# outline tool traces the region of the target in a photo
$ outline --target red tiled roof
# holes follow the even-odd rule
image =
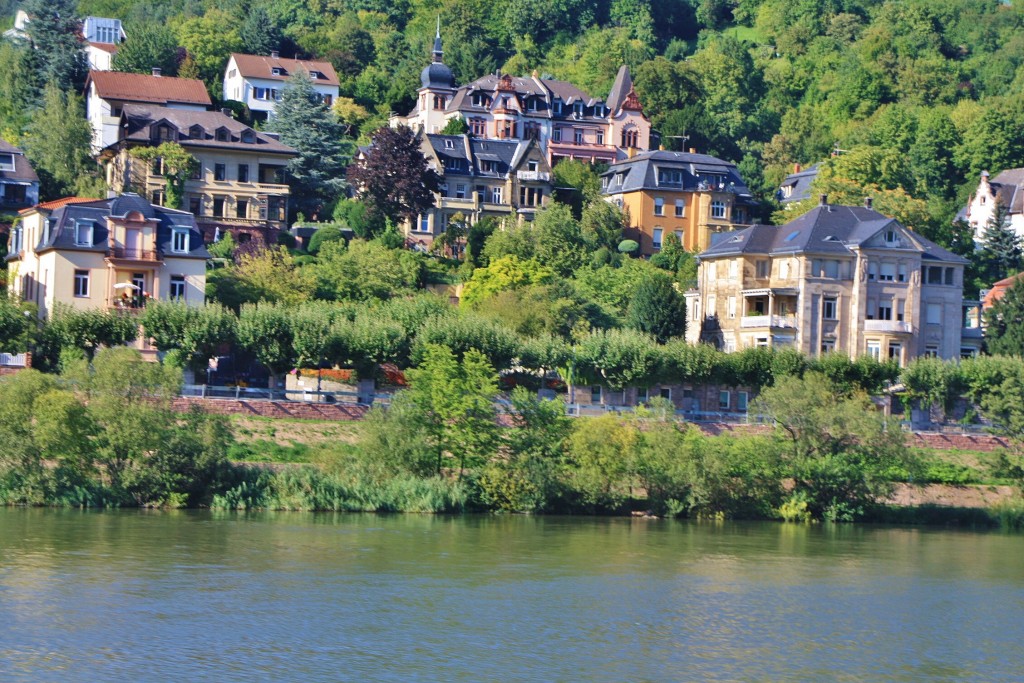
[[[1007,290],[1023,277],[1024,279],[1024,272],[1019,274],[1009,277],[994,283],[989,291],[984,298],[982,304],[983,309],[986,310],[992,306],[1004,296]]]
[[[69,204],[75,204],[99,201],[101,200],[95,198],[73,197],[66,197],[61,199],[40,203],[32,207],[21,210],[19,213],[24,214],[39,210],[45,210],[50,211],[55,210]]]
[[[326,61],[302,60],[255,55],[232,53],[231,57],[234,59],[242,77],[286,81],[295,70],[318,71],[324,77],[311,81],[315,84],[339,86],[339,79],[332,65]],[[272,70],[275,66],[283,70],[283,75],[275,75]]]
[[[89,42],[89,45],[93,47],[108,53],[113,54],[117,52],[119,47],[117,44],[109,43],[93,42]]]
[[[184,103],[211,106],[212,102],[203,82],[196,79],[187,79],[121,72],[90,70],[86,88],[91,83],[95,84],[97,92],[100,98],[133,102],[168,103]]]

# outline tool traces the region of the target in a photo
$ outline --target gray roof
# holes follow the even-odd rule
[[[157,220],[157,249],[164,254],[171,254],[172,229],[177,228],[189,229],[190,233],[190,253],[173,253],[174,258],[209,258],[202,236],[191,213],[153,205],[135,193],[125,193],[116,197],[89,202],[68,204],[53,211],[49,218],[50,228],[47,241],[42,234],[35,250],[54,249],[107,253],[109,236],[106,221],[108,217],[122,218],[136,210],[149,220]],[[80,221],[92,222],[93,238],[91,245],[79,245],[75,243],[75,225]]]
[[[777,198],[784,204],[788,204],[808,199],[811,197],[811,185],[818,175],[819,164],[815,164],[787,176],[783,181],[777,194]],[[784,196],[783,188],[792,187],[789,197]]]
[[[178,143],[187,148],[225,149],[269,154],[296,155],[297,151],[281,142],[274,136],[258,131],[220,112],[187,110],[141,104],[126,104],[122,111],[122,126],[127,125],[124,129],[124,139],[132,142],[149,143],[158,142],[151,133],[151,126],[165,121],[178,130]],[[226,140],[217,140],[215,132],[223,128],[229,132]],[[251,136],[252,142],[242,142],[243,134]]]
[[[602,98],[595,98],[568,82],[541,78],[535,75],[530,77],[514,77],[497,74],[489,74],[458,88],[445,110],[451,112],[458,111],[470,115],[474,112],[486,112],[494,108],[503,96],[515,98],[524,116],[548,119],[585,121],[606,120],[600,108],[605,106]],[[472,95],[478,92],[487,94],[492,100],[488,106],[472,104]],[[583,113],[580,117],[574,116],[574,105],[581,100],[584,106]],[[553,104],[557,98],[563,105],[560,114],[555,114]],[[503,77],[511,87],[511,91],[499,90]],[[533,97],[535,109],[531,110],[526,102]]]
[[[0,169],[0,182],[7,181],[18,183],[39,183],[38,177],[22,150],[0,139],[0,153],[13,154],[15,169],[12,171],[7,171]]]
[[[507,177],[510,172],[516,168],[532,141],[480,139],[466,135],[451,135],[429,134],[425,136],[444,167],[438,171],[446,176],[459,175],[479,177]],[[495,162],[496,170],[492,173],[482,172],[480,162],[484,160]]]
[[[781,226],[755,225],[742,230],[714,235],[712,246],[699,255],[701,259],[750,254],[778,255],[801,254],[852,256],[854,250],[886,228],[892,225],[907,231],[923,259],[965,264],[967,260],[948,251],[920,235],[907,230],[895,220],[869,208],[849,206],[822,205]]]
[[[604,195],[616,194],[643,190],[660,191],[727,191],[735,193],[741,203],[754,203],[753,197],[734,164],[709,155],[683,152],[653,151],[638,154],[634,157],[611,164],[602,176]],[[659,181],[659,171],[679,171],[680,183]],[[709,186],[702,176],[713,175],[720,177],[718,186]]]
[[[608,108],[614,113],[621,107],[626,97],[633,88],[633,83],[628,65],[622,65],[618,72],[610,92],[607,102]]]
[[[1016,168],[1003,171],[990,181],[993,192],[998,200],[1007,208],[1010,214],[1024,213],[1024,168]]]

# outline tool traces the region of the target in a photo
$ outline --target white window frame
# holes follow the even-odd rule
[[[75,226],[75,246],[92,246],[94,237],[94,227],[92,221],[76,221]],[[83,239],[81,232],[82,230],[86,231]]]
[[[730,410],[731,402],[731,392],[724,390],[720,390],[719,393],[718,403],[718,407],[720,411],[726,411]]]
[[[831,321],[838,320],[838,298],[834,296],[825,296],[822,301],[822,319]]]
[[[660,228],[654,228],[652,232],[652,245],[654,249],[659,250],[662,248],[663,238],[663,229],[659,227]]]
[[[0,153],[0,171],[15,171],[15,161],[13,153]]]
[[[656,197],[654,200],[654,216],[664,216],[664,199],[660,197]]]
[[[675,217],[681,218],[685,216],[685,201],[681,199],[675,199]]]
[[[715,200],[711,202],[710,209],[710,216],[713,218],[726,218],[726,202],[719,200]]]
[[[190,231],[186,229],[180,229],[176,228],[172,230],[171,251],[175,253],[188,253],[190,250]]]
[[[89,298],[90,294],[90,270],[75,270],[73,279],[74,287],[73,292],[75,298]]]
[[[186,280],[184,275],[171,275],[169,286],[169,298],[172,300],[177,300],[184,301],[186,297],[187,285]]]
[[[870,340],[866,342],[867,355],[877,361],[881,361],[881,342],[877,340]]]
[[[942,307],[941,303],[926,303],[925,308],[925,313],[926,317],[925,322],[929,325],[942,325]]]

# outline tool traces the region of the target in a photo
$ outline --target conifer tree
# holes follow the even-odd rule
[[[1003,203],[997,200],[994,213],[986,225],[981,239],[982,244],[977,256],[980,277],[989,285],[1021,270],[1022,261],[1021,239],[1009,225],[1007,209]]]
[[[26,28],[31,44],[41,59],[41,73],[45,82],[54,82],[63,90],[79,89],[84,82],[86,67],[82,38],[74,0],[26,0],[21,7],[30,18]]]
[[[258,55],[268,55],[273,51],[278,50],[283,38],[280,28],[270,17],[264,7],[259,6],[251,10],[241,26],[240,36],[248,53]]]
[[[64,93],[52,80],[45,88],[42,107],[35,115],[26,132],[24,140],[25,151],[40,178],[41,200],[53,199],[77,193],[86,196],[102,196],[98,192],[102,183],[97,181],[97,166],[91,157],[91,128],[84,116],[81,98],[73,93]]]
[[[292,212],[318,219],[325,219],[324,207],[339,197],[346,187],[345,170],[352,143],[345,138],[343,126],[314,89],[306,72],[299,70],[291,76],[277,105],[275,115],[268,123],[267,129],[279,133],[281,142],[298,150],[298,157],[288,163],[288,180],[292,193]]]
[[[178,70],[178,43],[173,33],[165,24],[141,23],[132,28],[131,39],[120,45],[113,59],[113,66],[118,71],[141,73],[150,73],[154,67],[160,68],[164,76],[174,76]]]
[[[996,355],[1024,356],[1024,279],[1018,279],[992,307],[985,314],[986,327],[985,332],[986,345],[989,352]]]

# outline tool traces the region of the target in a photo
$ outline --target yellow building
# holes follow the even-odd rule
[[[160,162],[150,164],[131,158],[130,149],[141,146],[157,146],[165,142],[176,142],[199,161],[199,171],[185,183],[183,204],[196,218],[198,225],[209,242],[216,233],[232,232],[240,243],[256,237],[273,243],[278,231],[287,229],[288,199],[291,191],[285,181],[286,166],[297,152],[270,135],[256,131],[222,112],[194,111],[147,105],[124,105],[122,112],[121,139],[103,152],[109,186],[116,191],[137,191],[155,204],[162,205],[166,198],[166,182]]]
[[[709,155],[697,154],[692,151],[687,153],[662,151],[645,152],[611,165],[602,176],[602,192],[605,199],[617,205],[628,215],[631,231],[626,236],[640,243],[640,255],[649,256],[660,251],[664,238],[673,233],[685,249],[696,252],[710,247],[712,234],[736,229],[751,224],[756,203],[734,165]]]
[[[699,255],[698,289],[687,293],[687,341],[711,343],[728,352],[751,346],[791,347],[811,356],[835,351],[854,357],[869,355],[880,360],[893,359],[902,365],[919,356],[955,358],[977,354],[981,342],[976,329],[964,324],[963,273],[967,260],[949,252],[869,207],[829,206],[823,196],[821,206],[782,226],[757,225],[718,237],[714,245]]]
[[[197,306],[204,302],[207,252],[193,216],[189,213],[155,206],[136,194],[126,194],[105,200],[67,199],[41,204],[21,212],[21,222],[11,231],[7,257],[9,290],[23,300],[37,304],[39,318],[46,318],[60,304],[79,309],[131,309],[144,305],[145,299],[178,300]]]

